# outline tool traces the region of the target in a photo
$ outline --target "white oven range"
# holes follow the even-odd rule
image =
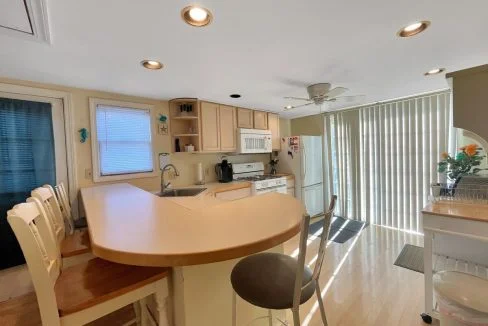
[[[287,192],[287,184],[286,177],[271,175],[264,175],[264,164],[260,162],[251,163],[233,164],[233,180],[240,181],[247,181],[251,182],[252,186],[252,195],[258,195],[267,193],[272,192],[276,192],[286,194]]]

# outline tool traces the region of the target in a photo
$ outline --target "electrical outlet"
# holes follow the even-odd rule
[[[92,177],[92,169],[88,168],[86,168],[85,171],[85,178],[87,179],[91,179]]]

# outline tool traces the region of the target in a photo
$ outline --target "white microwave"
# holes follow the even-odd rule
[[[238,152],[242,154],[261,153],[272,153],[272,135],[270,130],[250,129],[238,128],[237,132]]]

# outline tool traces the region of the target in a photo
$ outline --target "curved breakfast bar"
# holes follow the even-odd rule
[[[172,299],[175,306],[175,326],[208,325],[231,325],[231,291],[229,276],[233,266],[244,256],[263,251],[283,252],[282,243],[299,233],[302,216],[305,210],[301,202],[288,195],[273,193],[231,201],[223,201],[216,198],[214,193],[222,191],[222,187],[238,188],[248,186],[243,184],[208,186],[207,190],[194,197],[183,197],[163,198],[128,184],[116,184],[83,188],[81,193],[88,224],[93,253],[100,258],[119,263],[142,266],[174,266]],[[238,307],[239,314],[249,318],[263,314],[254,307]],[[243,324],[250,319],[242,319]]]

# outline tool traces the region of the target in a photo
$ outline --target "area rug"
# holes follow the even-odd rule
[[[409,244],[405,244],[402,250],[395,261],[394,265],[401,267],[421,273],[425,272],[424,271],[424,249],[425,248]]]
[[[360,230],[369,225],[365,222],[357,221],[336,216],[331,225],[331,228],[329,234],[329,239],[337,243],[344,243],[357,235]],[[323,220],[319,220],[310,225],[309,230],[309,234],[315,234],[319,231],[323,224]],[[321,236],[321,233],[318,235],[316,236]]]

